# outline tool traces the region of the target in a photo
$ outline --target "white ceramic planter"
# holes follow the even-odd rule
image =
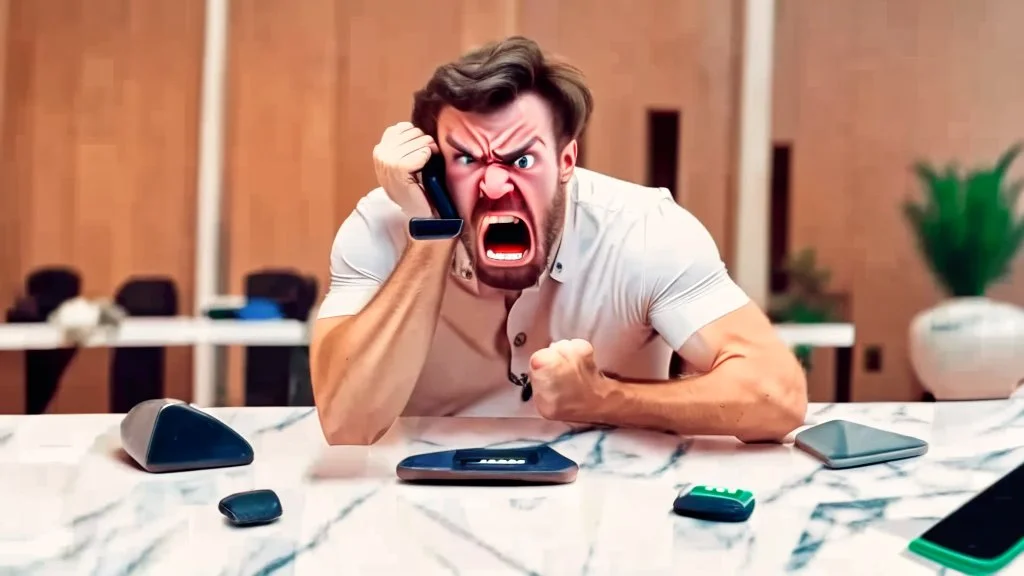
[[[912,365],[923,386],[939,400],[969,400],[1009,398],[1024,380],[1024,308],[978,296],[978,298],[954,298],[915,316],[910,327],[910,357]]]

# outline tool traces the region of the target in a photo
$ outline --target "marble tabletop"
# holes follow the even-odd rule
[[[843,418],[919,437],[931,443],[927,456],[845,471],[829,471],[791,445],[743,445],[730,438],[683,438],[653,432],[601,429],[528,418],[404,418],[374,447],[327,447],[311,408],[245,408],[209,410],[250,440],[256,452],[255,463],[244,467],[158,475],[141,472],[120,450],[117,415],[0,416],[0,563],[0,574],[187,575],[453,574],[628,575],[729,574],[938,574],[942,570],[905,552],[909,540],[1024,460],[1024,399],[993,402],[811,405],[807,425]],[[467,488],[402,485],[395,479],[395,463],[409,454],[460,447],[525,445],[546,442],[581,465],[576,483],[561,486]],[[680,490],[695,483],[744,488],[756,493],[757,509],[745,524],[714,524],[672,515],[671,502]],[[229,493],[262,488],[277,491],[285,514],[274,524],[242,529],[230,527],[216,509],[218,501]],[[1023,560],[1008,567],[1004,573],[1024,572]]]

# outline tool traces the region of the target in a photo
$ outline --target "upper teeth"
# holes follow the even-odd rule
[[[519,260],[524,257],[524,252],[512,253],[497,253],[492,250],[488,249],[486,252],[487,257],[494,260],[504,260],[508,261]]]
[[[521,220],[517,217],[509,215],[501,215],[499,216],[489,216],[485,219],[487,224],[504,223],[509,223],[518,224]]]

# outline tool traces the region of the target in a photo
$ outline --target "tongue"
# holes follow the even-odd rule
[[[487,247],[497,254],[520,254],[525,252],[525,248],[521,246],[513,244],[494,244]]]

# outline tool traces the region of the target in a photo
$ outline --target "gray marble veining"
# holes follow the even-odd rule
[[[829,470],[790,445],[745,445],[728,438],[682,438],[660,433],[558,423],[534,418],[404,418],[374,447],[326,447],[314,411],[308,408],[254,408],[210,410],[253,443],[256,461],[247,467],[156,475],[141,471],[119,450],[118,415],[0,417],[0,503],[8,513],[0,518],[0,574],[181,575],[457,574],[592,575],[645,574],[942,574],[943,570],[904,551],[909,540],[1024,460],[1024,400],[967,403],[811,405],[807,425],[843,418],[923,438],[931,444],[924,457],[850,470]],[[578,480],[572,485],[545,487],[427,487],[398,484],[394,464],[409,454],[462,447],[527,445],[545,442],[580,464]],[[747,488],[757,495],[757,509],[746,524],[715,524],[674,516],[670,505],[678,491],[697,483]],[[217,511],[217,502],[227,494],[259,488],[273,488],[282,500],[284,515],[273,525],[232,528]],[[1005,572],[1024,571],[1020,561]]]

